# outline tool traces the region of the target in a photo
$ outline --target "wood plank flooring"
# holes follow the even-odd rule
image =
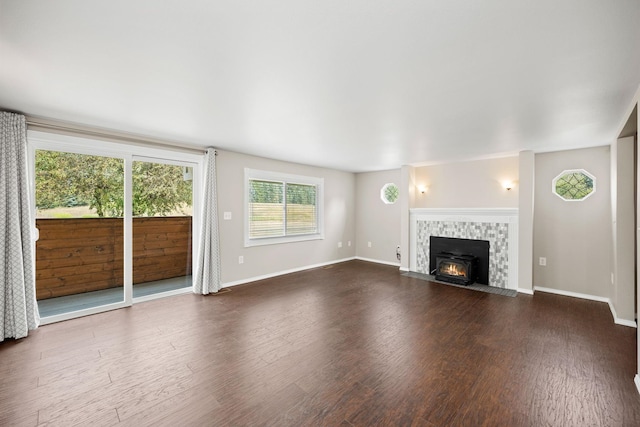
[[[232,292],[217,296],[183,295],[139,304],[133,307],[41,327],[25,339],[0,343],[0,426],[73,425],[112,426],[312,426],[316,425],[339,426],[640,426],[640,397],[633,383],[636,359],[636,329],[614,325],[607,304],[541,293],[513,298],[471,291],[401,276],[396,268],[354,261],[231,288]]]

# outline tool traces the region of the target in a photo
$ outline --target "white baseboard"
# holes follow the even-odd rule
[[[369,262],[399,267],[400,263],[393,263],[377,260],[360,257],[351,257],[322,263],[310,265],[268,274],[230,282],[223,283],[220,287],[230,287],[244,284],[288,274],[312,269],[334,264],[355,260],[359,260]]]
[[[408,268],[401,267],[398,269],[402,272],[409,272],[412,271]]]
[[[561,290],[550,288],[535,286],[533,290],[537,291],[556,294],[566,296],[578,298],[595,301],[609,303],[609,299],[605,297],[596,296],[592,295]]]
[[[533,289],[519,288],[517,288],[517,292],[520,293],[531,295],[534,295],[534,293]]]
[[[622,319],[618,317],[615,309],[611,301],[609,299],[608,301],[609,307],[614,319],[614,323],[619,325],[637,328],[637,324],[635,320],[630,320]]]
[[[608,304],[614,320],[614,323],[620,325],[630,327],[637,328],[637,323],[633,320],[629,320],[618,318],[617,314],[610,299],[609,298],[585,294],[542,287],[535,286],[534,289],[538,291],[556,294],[566,296],[578,298],[600,302],[604,302]]]
[[[395,262],[391,262],[378,260],[361,257],[356,256],[355,259],[358,260],[375,263],[380,264],[388,265],[398,267],[402,264]]]
[[[323,263],[315,264],[277,272],[268,274],[230,282],[223,283],[220,287],[230,287],[244,284],[288,274],[307,270],[315,268],[323,267],[329,265],[350,261],[356,259],[356,257],[351,257],[338,260],[331,261]]]
[[[634,378],[634,382],[639,393],[640,393],[640,375],[636,374]]]

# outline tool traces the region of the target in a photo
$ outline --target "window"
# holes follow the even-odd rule
[[[386,204],[394,204],[397,200],[399,196],[399,190],[396,184],[392,183],[387,183],[382,187],[380,196],[382,201]]]
[[[320,239],[324,238],[322,222],[323,179],[311,177],[290,175],[250,169],[245,169],[245,188],[246,194],[245,201],[245,246],[251,246],[308,240]]]
[[[585,170],[581,169],[577,169],[573,170],[565,170],[552,181],[552,192],[566,201],[580,201],[584,200],[593,194],[596,189],[596,181],[595,177]]]

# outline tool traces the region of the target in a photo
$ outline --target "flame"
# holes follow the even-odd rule
[[[450,276],[461,276],[465,277],[467,276],[467,272],[465,270],[462,265],[454,263],[447,263],[445,267],[441,268],[441,272]]]

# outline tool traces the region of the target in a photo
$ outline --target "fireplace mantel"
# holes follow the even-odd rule
[[[410,210],[410,270],[415,272],[428,274],[429,237],[433,235],[448,237],[489,240],[491,246],[490,251],[490,286],[512,289],[518,289],[518,209],[512,208],[417,208]]]

